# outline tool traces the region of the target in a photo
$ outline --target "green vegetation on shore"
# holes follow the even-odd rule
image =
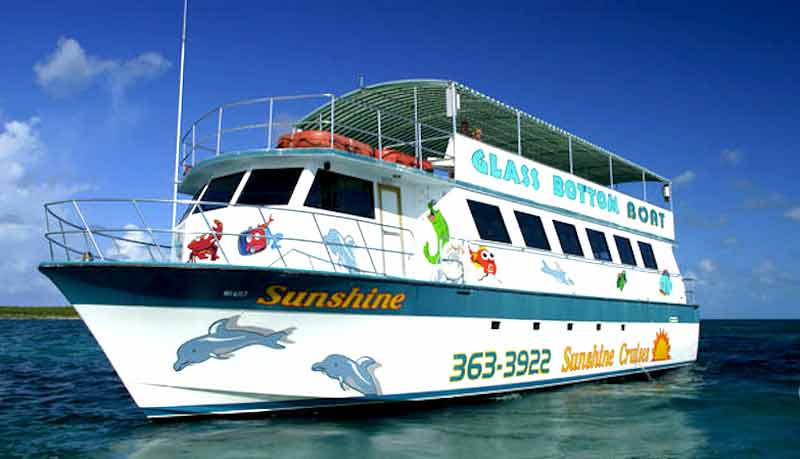
[[[0,307],[0,319],[65,319],[78,318],[78,314],[73,307]]]

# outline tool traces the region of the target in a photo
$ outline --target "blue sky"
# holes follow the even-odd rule
[[[800,317],[797,299],[800,289],[800,200],[794,192],[793,176],[800,170],[797,121],[800,117],[800,42],[798,6],[787,3],[670,3],[655,7],[642,2],[533,3],[407,2],[337,2],[267,5],[263,1],[191,1],[186,76],[186,119],[193,119],[221,102],[264,95],[318,92],[344,93],[354,88],[361,73],[368,83],[405,78],[439,78],[456,80],[564,128],[674,179],[679,263],[699,279],[697,290],[704,317]],[[6,5],[0,21],[0,157],[6,165],[0,172],[0,251],[0,304],[55,304],[64,300],[34,268],[47,254],[42,237],[42,202],[72,197],[169,197],[173,158],[181,1],[17,3]]]

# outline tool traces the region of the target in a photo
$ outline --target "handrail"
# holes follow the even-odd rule
[[[227,208],[238,208],[253,209],[257,211],[263,224],[268,225],[265,210],[275,214],[307,214],[314,220],[318,238],[284,236],[280,238],[281,243],[322,246],[328,255],[328,262],[333,272],[340,268],[379,275],[386,275],[386,268],[381,274],[371,252],[390,253],[404,257],[412,257],[415,253],[404,250],[394,250],[370,243],[366,238],[362,225],[367,224],[402,232],[413,242],[415,234],[409,229],[360,219],[355,217],[308,210],[273,206],[262,206],[243,204],[229,205],[225,203],[191,200],[102,198],[97,199],[74,199],[51,202],[44,205],[47,230],[44,235],[48,243],[52,261],[57,261],[56,248],[64,250],[64,259],[71,262],[75,255],[86,260],[94,260],[96,254],[100,261],[121,261],[131,258],[123,252],[126,247],[140,248],[148,254],[151,261],[177,262],[186,260],[181,241],[201,235],[212,238],[221,255],[221,263],[233,264],[221,241],[224,235],[234,239],[242,234],[221,231],[217,232],[206,214],[220,209],[204,210],[203,205],[221,205]],[[90,204],[130,204],[142,227],[133,227],[129,224],[113,226],[91,225],[81,208]],[[174,204],[189,206],[193,209],[176,227],[164,228],[153,227],[149,224],[140,206],[146,204]],[[349,240],[343,243],[327,240],[317,217],[322,217],[340,222],[354,222],[361,237],[361,242]],[[334,258],[331,248],[342,245],[355,252],[366,251],[371,270],[360,266],[352,266]],[[203,227],[191,231],[186,229],[186,223],[191,215],[198,215]],[[275,246],[279,261],[286,267],[292,267],[279,246]],[[72,212],[76,217],[71,219],[65,212]],[[147,237],[143,239],[131,234],[140,234]],[[163,236],[168,237],[170,242],[165,244]],[[75,242],[76,237],[83,238],[82,242]],[[50,226],[57,223],[57,229]]]
[[[374,116],[377,124],[374,132],[361,126],[348,125],[347,120],[338,121],[336,115],[337,98],[332,92],[282,96],[273,96],[245,99],[219,105],[204,113],[188,126],[181,138],[183,149],[177,167],[186,171],[188,166],[194,166],[198,160],[198,154],[214,156],[254,148],[274,148],[275,133],[309,128],[330,131],[332,149],[335,134],[373,139],[372,146],[377,146],[380,152],[387,147],[413,149],[415,157],[419,160],[424,154],[436,157],[446,157],[446,152],[430,148],[431,142],[437,142],[451,137],[453,132],[419,122],[416,117],[410,118],[384,110],[362,101],[345,101],[350,106],[355,106]],[[329,105],[311,127],[305,118],[289,121],[278,115],[288,113],[279,109],[277,102],[306,101],[323,98]],[[258,107],[261,103],[265,106],[258,111],[264,115],[255,119],[251,117],[235,122],[233,126],[225,126],[225,121],[236,115],[235,109],[251,106]],[[249,132],[264,133],[251,139],[239,148],[229,147],[232,136],[245,135]],[[413,134],[403,138],[392,137],[390,126],[407,123],[409,134],[413,127]],[[422,161],[417,161],[417,168],[423,168]],[[428,134],[429,138],[423,138],[423,131]]]

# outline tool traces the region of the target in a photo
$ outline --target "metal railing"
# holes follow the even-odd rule
[[[297,268],[289,260],[289,254],[298,253],[329,265],[334,272],[342,269],[353,272],[383,275],[387,274],[387,266],[376,262],[376,258],[390,256],[400,257],[406,262],[414,256],[414,251],[386,248],[381,238],[373,241],[365,235],[371,230],[377,230],[379,235],[391,231],[401,235],[405,242],[403,247],[415,247],[413,232],[408,229],[345,216],[299,209],[187,200],[180,200],[176,203],[185,208],[184,219],[174,228],[151,226],[146,216],[145,207],[158,207],[156,219],[168,221],[168,211],[176,201],[152,199],[74,199],[45,204],[46,233],[51,261],[126,261],[149,262],[188,262],[186,243],[199,236],[212,240],[220,256],[215,258],[217,263],[273,266],[277,264],[289,268]],[[314,237],[294,237],[280,233],[280,242],[273,245],[278,256],[269,263],[259,262],[236,263],[233,254],[227,253],[221,240],[241,237],[242,233],[225,232],[213,226],[212,222],[220,216],[215,212],[232,208],[244,209],[257,217],[265,228],[269,227],[273,215],[294,216],[293,228],[298,226],[298,220],[306,220]],[[337,240],[328,236],[333,225],[350,225],[357,229],[358,241],[353,237]],[[92,224],[89,207],[93,208],[95,216],[110,221],[108,225]],[[189,221],[202,222],[199,230],[186,230]],[[350,259],[337,258],[336,253],[349,250]],[[368,261],[365,267],[355,261],[361,253]],[[318,253],[310,253],[302,248],[308,245],[319,248]],[[216,206],[214,210],[204,210],[203,206]],[[329,228],[327,235],[322,228]],[[98,207],[107,207],[99,212]]]
[[[416,120],[383,110],[360,101],[342,101],[329,93],[289,96],[274,96],[243,100],[221,105],[207,112],[191,124],[181,139],[182,151],[177,167],[185,172],[201,160],[218,155],[255,149],[274,148],[277,140],[281,134],[302,130],[312,129],[331,132],[330,148],[334,148],[334,135],[338,134],[359,140],[377,149],[379,156],[385,148],[400,149],[418,158],[417,167],[421,168],[423,155],[442,158],[446,156],[444,150],[431,145],[450,138],[452,132],[421,123]],[[361,111],[359,126],[346,119],[342,120],[336,118],[336,106],[347,103],[350,108],[356,107]],[[316,119],[312,121],[302,115],[296,118],[292,112],[310,113],[324,104],[328,105],[327,113],[320,111]],[[413,135],[387,134],[391,132],[398,132],[397,126],[405,126],[402,131]]]

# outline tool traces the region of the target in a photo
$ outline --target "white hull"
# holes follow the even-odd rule
[[[426,400],[534,389],[684,365],[696,360],[699,323],[626,322],[610,322],[576,321],[568,332],[567,321],[539,321],[539,330],[534,330],[534,320],[499,319],[499,329],[491,329],[492,320],[483,318],[365,315],[173,307],[90,305],[75,305],[138,406],[151,418],[205,414],[226,414],[308,408],[378,402]],[[238,327],[276,330],[293,329],[282,349],[253,344],[188,365],[176,372],[177,352],[183,343],[209,335],[209,326],[217,320],[238,316]],[[363,356],[374,360],[365,379],[376,392],[363,394],[364,386],[343,376],[343,383],[322,371],[312,371],[312,366],[337,353],[358,363]],[[602,348],[606,359],[600,365],[587,355],[588,365],[580,365],[576,353]],[[463,358],[457,355],[464,354],[463,372],[458,368]],[[512,352],[515,371],[510,375]]]

